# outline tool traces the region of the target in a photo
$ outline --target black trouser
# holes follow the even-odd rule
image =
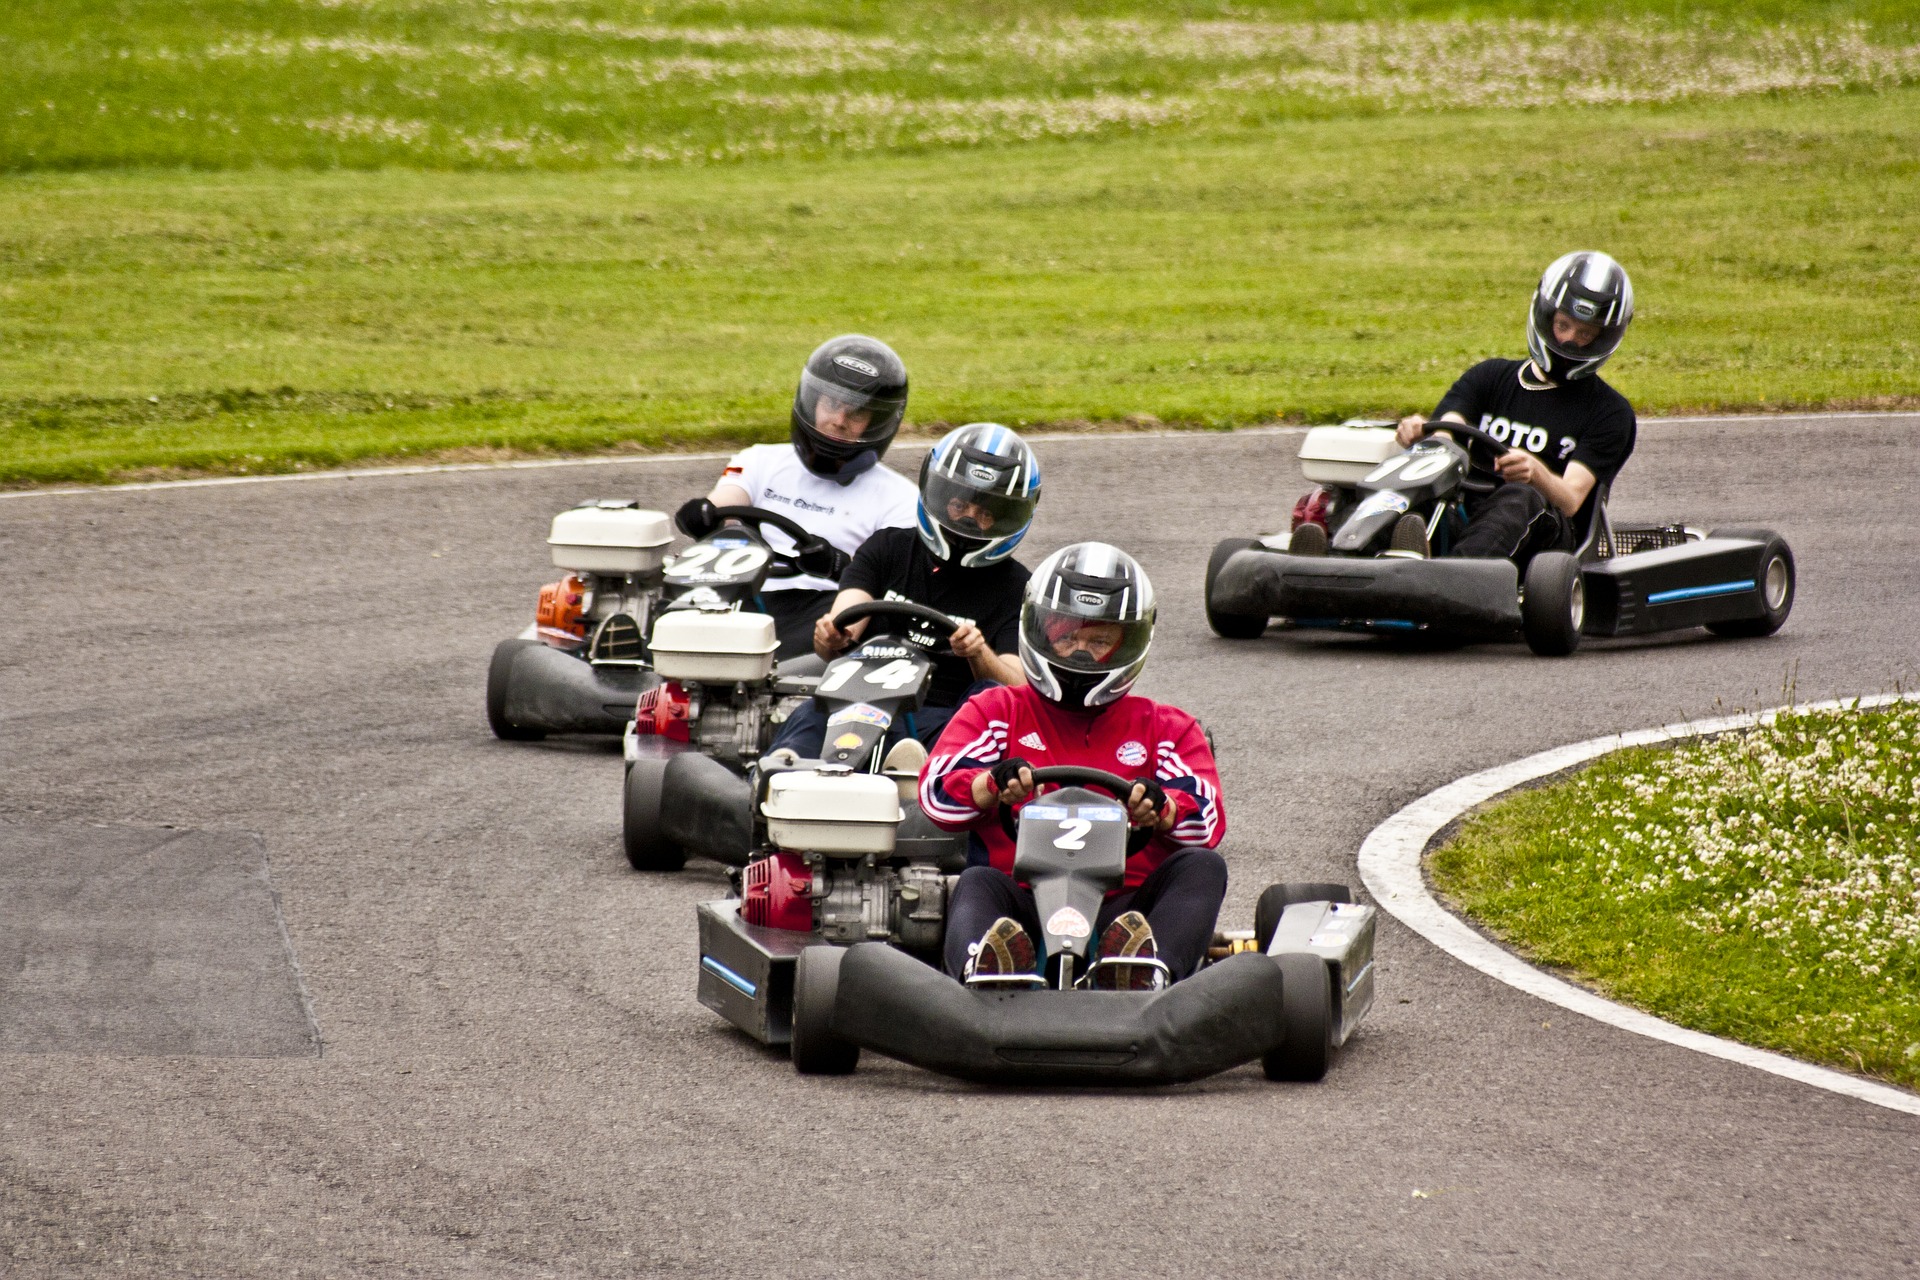
[[[1533,555],[1550,550],[1573,551],[1575,544],[1570,521],[1531,484],[1504,483],[1487,495],[1470,497],[1467,504],[1468,526],[1449,554],[1460,558],[1509,558],[1524,572]]]
[[[796,589],[764,590],[757,598],[758,606],[776,621],[777,659],[784,660],[813,652],[812,638],[815,623],[828,609],[837,594],[835,590]]]
[[[1177,981],[1197,970],[1211,943],[1229,877],[1223,857],[1212,849],[1192,846],[1173,851],[1136,889],[1109,895],[1102,903],[1094,929],[1094,941],[1117,916],[1130,909],[1143,912],[1152,928],[1159,957]],[[999,917],[1014,918],[1035,941],[1036,954],[1044,956],[1044,938],[1033,893],[1007,873],[985,866],[971,866],[963,873],[949,902],[944,957],[948,974],[963,976],[969,945],[978,941]]]

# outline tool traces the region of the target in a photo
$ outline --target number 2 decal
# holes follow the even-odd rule
[[[1090,831],[1093,824],[1090,820],[1074,818],[1061,821],[1061,832],[1054,842],[1054,847],[1069,850],[1083,850],[1085,846],[1085,838]]]

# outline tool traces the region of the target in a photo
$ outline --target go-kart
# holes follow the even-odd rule
[[[551,733],[619,734],[631,717],[636,697],[650,682],[643,641],[663,588],[662,567],[673,532],[667,515],[625,501],[608,499],[588,502],[554,516],[548,540],[552,561],[566,576],[541,588],[532,626],[496,646],[489,668],[486,691],[487,718],[495,736],[509,740],[537,740]]]
[[[642,696],[626,741],[628,767],[623,799],[623,843],[631,865],[640,870],[676,870],[694,853],[733,865],[744,865],[752,848],[752,796],[756,778],[769,768],[761,758],[771,742],[776,703],[808,694],[828,714],[822,764],[867,776],[881,773],[889,726],[921,707],[934,667],[926,652],[893,636],[873,637],[832,660],[817,676],[792,670],[807,659],[774,668],[772,620],[761,615],[690,610],[665,612],[656,627],[652,658],[664,684]],[[957,622],[936,610],[910,602],[880,600],[849,606],[834,619],[843,628],[870,616],[898,616],[925,621],[944,637],[957,628]],[[915,774],[906,774],[888,781],[912,808],[908,844],[937,857],[965,847],[921,818],[911,795]]]
[[[1034,769],[1034,782],[1062,786],[1019,810],[1015,874],[1032,886],[1046,936],[1044,973],[968,988],[938,968],[946,901],[956,878],[911,865],[893,879],[868,873],[864,936],[837,926],[828,907],[844,878],[859,881],[861,868],[890,867],[886,804],[844,805],[812,832],[768,816],[775,851],[747,868],[743,896],[699,906],[700,1000],[765,1044],[788,1044],[793,1064],[802,1074],[843,1074],[856,1069],[863,1048],[957,1078],[983,1082],[1045,1084],[1161,1084],[1201,1078],[1258,1058],[1271,1079],[1318,1080],[1372,1003],[1375,913],[1339,885],[1274,885],[1261,896],[1252,931],[1216,935],[1207,965],[1188,979],[1154,991],[1095,989],[1092,980],[1105,966],[1159,963],[1091,957],[1093,924],[1104,896],[1123,882],[1130,830],[1121,804],[1086,787],[1124,797],[1134,784],[1102,770],[1068,766]]]
[[[1299,627],[1331,627],[1394,634],[1419,633],[1463,641],[1505,639],[1519,633],[1536,654],[1558,657],[1575,651],[1582,637],[1637,635],[1700,626],[1724,636],[1765,636],[1782,626],[1792,607],[1796,580],[1793,554],[1783,538],[1766,528],[1722,528],[1707,532],[1682,524],[1615,524],[1607,513],[1608,485],[1599,485],[1577,551],[1537,553],[1522,576],[1508,560],[1446,558],[1466,526],[1465,498],[1500,483],[1495,464],[1510,445],[1482,428],[1449,422],[1428,424],[1432,435],[1401,450],[1390,425],[1363,422],[1310,430],[1300,452],[1304,474],[1319,485],[1295,509],[1296,522],[1320,523],[1329,536],[1327,555],[1290,555],[1293,533],[1221,541],[1211,555],[1204,580],[1208,625],[1223,639],[1255,639],[1275,617]],[[1420,519],[1433,557],[1392,547],[1394,529],[1410,515]]]
[[[659,683],[653,671],[652,650],[661,618],[674,611],[739,612],[774,570],[798,571],[839,554],[827,543],[779,513],[748,507],[720,508],[715,514],[739,523],[721,527],[670,558],[671,523],[665,515],[616,500],[600,500],[556,515],[549,538],[553,560],[568,576],[541,588],[534,625],[496,647],[487,680],[487,717],[495,735],[507,740],[533,740],[555,733],[621,735],[634,720],[636,701]],[[773,551],[758,532],[764,524],[782,530],[797,544],[789,554]]]

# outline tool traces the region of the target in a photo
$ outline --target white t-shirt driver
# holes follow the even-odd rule
[[[749,446],[731,458],[719,483],[737,485],[748,493],[751,505],[782,514],[851,555],[879,528],[915,526],[918,495],[916,484],[881,463],[861,473],[848,485],[809,472],[790,443]],[[838,583],[819,577],[802,575],[767,579],[765,590],[833,590]],[[791,550],[792,540],[770,525],[762,531],[770,546],[779,551]]]

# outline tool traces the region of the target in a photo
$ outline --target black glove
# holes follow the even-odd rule
[[[1015,756],[1004,759],[993,766],[990,775],[997,793],[1003,791],[1012,782],[1017,780],[1021,771],[1032,767],[1027,761],[1020,757]]]
[[[677,528],[689,537],[698,540],[706,537],[718,527],[720,522],[715,505],[705,496],[688,500],[676,512],[674,522]]]
[[[1150,804],[1156,821],[1168,803],[1166,790],[1158,780],[1149,776],[1142,776],[1134,779],[1135,784],[1144,788],[1144,799]]]
[[[852,562],[847,554],[831,544],[822,540],[799,547],[791,557],[796,566],[805,574],[838,581]]]

